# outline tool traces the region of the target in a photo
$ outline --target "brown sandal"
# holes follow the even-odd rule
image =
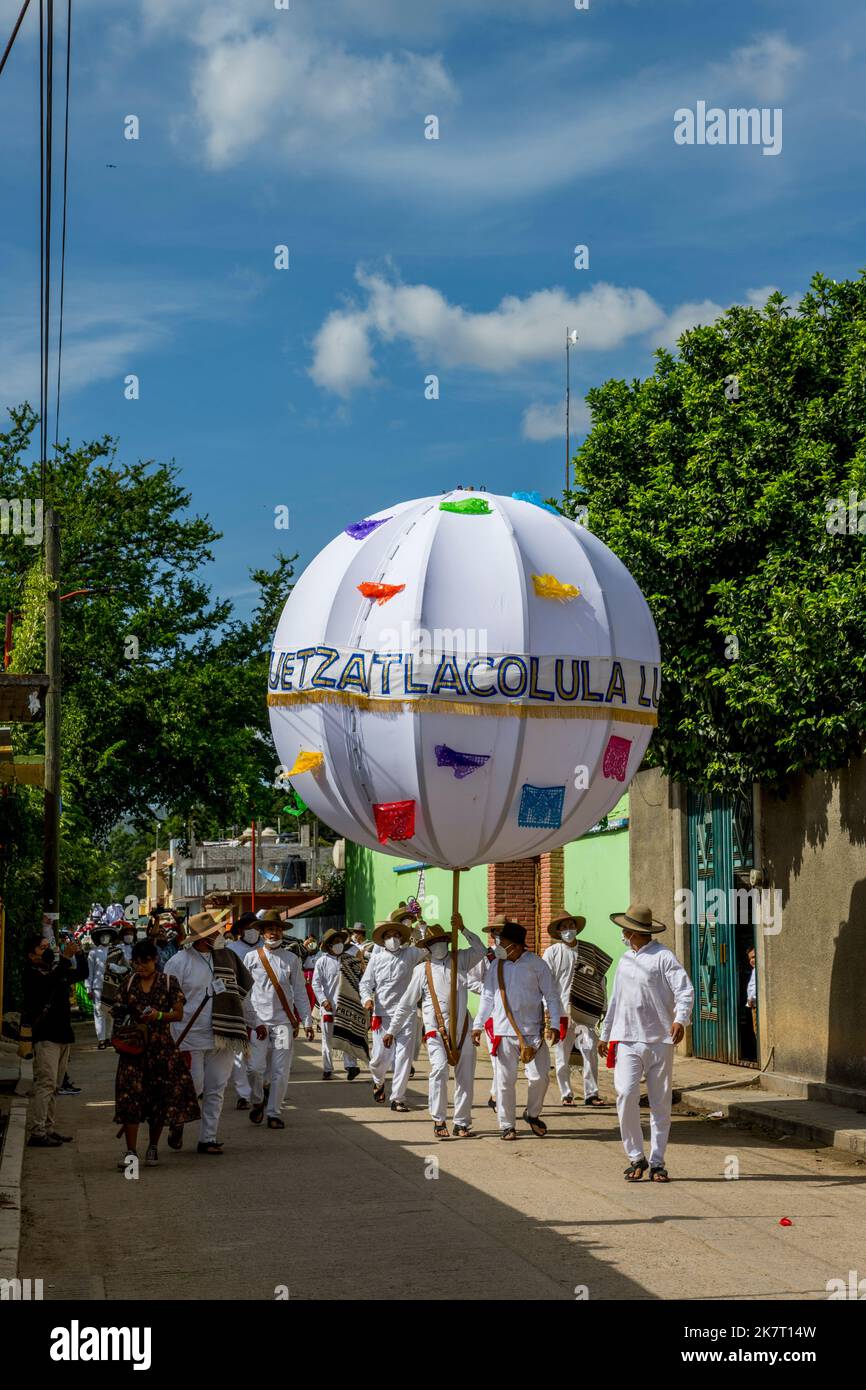
[[[624,1170],[624,1176],[627,1181],[633,1182],[640,1181],[647,1170],[649,1165],[645,1157],[643,1157],[630,1163],[629,1167]]]
[[[515,1141],[518,1137],[516,1129],[513,1127],[502,1131],[500,1136],[502,1140]]]
[[[262,1123],[265,1111],[265,1104],[263,1102],[252,1107],[249,1112],[249,1118],[251,1123],[258,1125]]]
[[[661,1165],[655,1165],[650,1168],[650,1181],[655,1182],[667,1183],[670,1181],[668,1173],[665,1167]]]

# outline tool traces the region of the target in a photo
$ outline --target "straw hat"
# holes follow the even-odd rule
[[[270,922],[279,923],[282,928],[286,924],[280,912],[275,909],[268,909],[258,915],[258,919],[262,926],[266,923]]]
[[[331,928],[326,931],[321,942],[321,949],[324,950],[331,944],[337,940],[341,940],[345,943],[348,938],[348,934],[345,929]]]
[[[415,918],[411,911],[405,908],[398,908],[389,914],[389,922],[397,924],[414,924]]]
[[[372,939],[375,944],[382,946],[385,932],[392,933],[396,930],[399,934],[404,944],[408,943],[410,936],[410,930],[402,921],[390,919],[376,925],[372,934]]]
[[[439,923],[427,924],[426,932],[423,938],[417,944],[425,948],[430,947],[435,941],[444,941],[450,945],[451,941],[451,934],[444,929]]]
[[[647,934],[655,934],[663,932],[667,929],[665,924],[653,918],[651,909],[645,905],[631,904],[625,913],[610,914],[610,920],[621,927]]]
[[[488,922],[487,928],[487,932],[500,932],[508,925],[520,925],[515,918],[505,913],[501,913],[494,916],[492,920]]]
[[[193,942],[207,938],[219,932],[222,928],[222,924],[210,912],[204,912],[190,917],[188,924],[188,941]]]
[[[547,925],[548,935],[555,940],[561,940],[561,930],[569,924],[576,928],[578,935],[583,930],[586,924],[586,917],[562,911],[551,918]]]

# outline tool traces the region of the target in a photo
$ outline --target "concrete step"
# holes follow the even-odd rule
[[[815,1145],[829,1147],[866,1157],[866,1114],[861,1115],[847,1107],[804,1098],[800,1095],[768,1091],[756,1088],[730,1087],[694,1090],[687,1088],[675,1091],[675,1098],[682,1104],[702,1114],[714,1114],[720,1112],[723,1117],[739,1123],[759,1125],[773,1132],[795,1135]]]
[[[770,1093],[779,1093],[804,1100],[816,1101],[857,1111],[866,1111],[866,1092],[849,1087],[829,1082],[818,1082],[789,1076],[776,1072],[761,1073],[761,1088]]]

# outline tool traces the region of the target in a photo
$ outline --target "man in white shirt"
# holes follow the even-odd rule
[[[96,924],[91,931],[91,938],[94,944],[87,957],[88,977],[86,984],[87,991],[93,1003],[93,1018],[97,1039],[98,1050],[105,1050],[109,1045],[112,1023],[110,1003],[103,1001],[103,989],[109,954],[116,940],[117,933],[114,928]]]
[[[226,945],[243,962],[251,950],[259,946],[262,940],[259,920],[254,912],[246,912],[234,923],[226,940]],[[236,1095],[236,1109],[240,1111],[250,1110],[252,1092],[247,1059],[241,1053],[234,1053],[232,1080]]]
[[[349,940],[346,946],[346,954],[354,956],[366,961],[373,947],[372,942],[368,942],[366,938],[366,928],[362,922],[356,922],[349,935]]]
[[[604,1105],[598,1094],[598,1057],[596,1037],[587,1022],[576,1022],[572,1015],[571,990],[577,964],[577,938],[585,927],[587,919],[583,916],[562,912],[552,918],[546,929],[553,942],[544,952],[542,957],[550,967],[561,996],[561,1015],[569,1019],[564,1039],[555,1044],[555,1073],[563,1105],[574,1106],[574,1099],[571,1088],[570,1071],[572,1049],[576,1042],[583,1059],[583,1088],[585,1105],[596,1108]]]
[[[339,995],[343,953],[350,954],[347,945],[347,934],[344,930],[330,929],[324,935],[313,971],[312,990],[320,1009],[320,1019],[322,1058],[322,1080],[331,1080],[333,1072],[333,1054],[334,1014]],[[360,1070],[355,1053],[347,1043],[343,1043],[342,1058],[348,1080],[354,1080]]]
[[[451,977],[452,967],[449,936],[439,924],[428,924],[421,948],[427,958],[415,966],[407,989],[392,1015],[388,1032],[382,1039],[384,1048],[390,1048],[396,1035],[415,1017],[419,1000],[422,1004],[423,1030],[430,1062],[429,1085],[429,1106],[436,1138],[447,1138],[447,1093],[449,1064],[454,1066],[454,1136],[467,1138],[471,1130],[471,1112],[476,1053],[469,1036],[467,973],[484,958],[485,948],[480,938],[466,929],[459,913],[452,916],[451,925],[461,929],[471,945],[457,951],[457,1022],[454,1031],[451,1025]]]
[[[293,1042],[302,1024],[309,1041],[314,1037],[309,1000],[299,959],[293,952],[283,949],[283,923],[276,911],[268,911],[261,920],[263,943],[245,956],[244,965],[254,981],[248,1000],[248,1019],[252,1031],[249,1067],[252,1101],[249,1117],[252,1123],[260,1125],[265,1113],[264,1086],[265,1073],[270,1059],[270,1088],[267,1101],[267,1127],[273,1131],[286,1128],[280,1113],[286,1093],[291,1069]]]
[[[226,1086],[231,1073],[235,1051],[246,1048],[243,1025],[243,1002],[249,991],[251,982],[242,962],[223,948],[216,954],[227,959],[218,965],[215,959],[215,937],[222,932],[222,925],[209,913],[201,913],[189,919],[187,945],[167,962],[165,973],[177,979],[185,1000],[183,1018],[171,1026],[172,1036],[183,1052],[189,1053],[190,1070],[201,1108],[198,1153],[215,1156],[222,1154],[222,1144],[217,1137]],[[183,1146],[183,1127],[170,1128],[167,1144],[175,1150]],[[215,1022],[215,1001],[219,1001],[218,1018]]]
[[[606,1057],[609,1045],[616,1047],[614,1075],[621,1135],[630,1166],[623,1172],[627,1181],[639,1181],[649,1166],[651,1181],[668,1182],[669,1178],[664,1162],[671,1120],[673,1053],[690,1021],[695,994],[690,979],[674,953],[652,938],[667,928],[653,918],[650,907],[632,904],[626,913],[611,914],[611,920],[622,928],[623,938],[629,948],[619,962],[598,1048],[601,1055]],[[651,1118],[651,1149],[649,1165],[645,1157],[639,1106],[641,1079],[645,1075]]]
[[[516,1090],[518,1062],[523,1059],[528,1088],[527,1105],[523,1117],[537,1137],[545,1137],[547,1128],[540,1115],[549,1082],[550,1058],[544,1034],[544,1009],[552,1022],[546,1038],[551,1043],[565,1031],[567,1019],[561,1015],[560,995],[548,965],[536,953],[526,950],[526,929],[503,914],[490,925],[496,936],[495,958],[486,973],[472,1037],[476,1047],[488,1018],[492,1018],[494,1035],[492,1051],[496,1058],[497,1113],[501,1139],[516,1140]]]
[[[359,986],[362,1003],[370,1016],[373,1041],[370,1065],[375,1102],[385,1103],[385,1080],[393,1058],[393,1073],[391,1091],[391,1110],[408,1113],[405,1096],[413,1060],[415,1022],[414,1015],[398,1031],[391,1028],[391,1017],[406,991],[414,967],[427,957],[425,951],[409,944],[410,929],[403,923],[389,920],[378,924],[373,933],[374,946],[383,948],[373,950]],[[393,1037],[394,1047],[386,1049],[382,1042],[386,1032]]]

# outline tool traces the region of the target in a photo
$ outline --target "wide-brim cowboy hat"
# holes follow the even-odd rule
[[[506,925],[520,925],[516,918],[507,913],[501,913],[494,916],[488,923],[486,929],[487,933],[501,932]]]
[[[331,944],[337,940],[341,940],[345,943],[348,938],[348,933],[346,929],[336,928],[331,928],[326,931],[321,940],[321,949],[325,949]]]
[[[119,933],[117,928],[112,925],[104,925],[96,923],[89,928],[91,938],[94,943],[98,944],[98,938],[103,935],[110,935],[112,942],[117,940]]]
[[[437,941],[443,941],[451,945],[451,933],[446,931],[439,923],[427,924],[424,937],[419,940],[417,944],[422,947],[427,948]]]
[[[274,909],[268,909],[258,915],[258,921],[262,926],[266,923],[272,922],[277,923],[282,927],[286,926],[286,921],[278,910]]]
[[[525,947],[527,933],[526,928],[517,922],[509,921],[504,924],[501,928],[496,928],[501,942],[512,942]]]
[[[548,935],[553,939],[557,940],[561,939],[561,932],[563,928],[570,924],[576,928],[578,935],[582,932],[586,924],[586,918],[581,915],[565,912],[561,912],[552,917],[547,925]]]
[[[401,921],[389,920],[376,924],[372,934],[372,939],[375,944],[382,946],[384,934],[389,933],[398,932],[404,944],[408,943],[410,936],[410,929]]]
[[[216,934],[223,929],[223,923],[217,920],[214,915],[208,912],[204,912],[190,917],[187,924],[188,934],[187,939],[191,942],[204,939]]]
[[[389,922],[396,924],[405,923],[414,924],[416,917],[408,908],[398,908],[389,914]]]
[[[610,914],[610,920],[620,927],[646,934],[657,934],[667,930],[666,924],[654,919],[650,908],[645,905],[631,904],[625,913]]]

